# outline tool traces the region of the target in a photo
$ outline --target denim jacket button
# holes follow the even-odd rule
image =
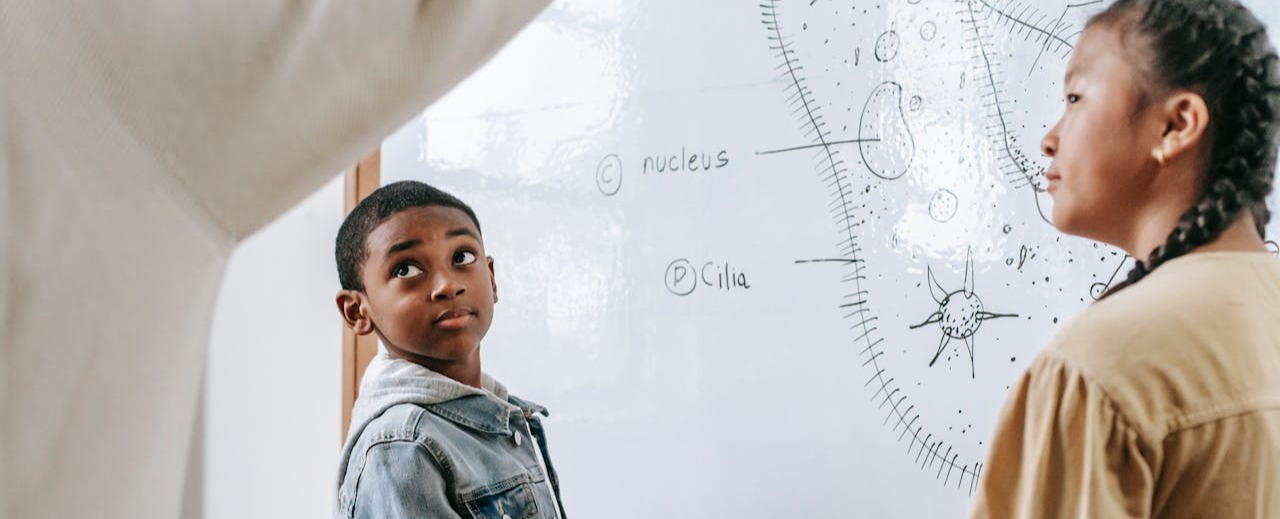
[[[504,514],[502,517],[502,519],[510,519],[512,518],[508,515]]]
[[[522,438],[519,432],[513,432],[513,438],[516,445],[516,446],[520,446],[522,443]]]

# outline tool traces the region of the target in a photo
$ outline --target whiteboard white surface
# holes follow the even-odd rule
[[[956,517],[965,515],[995,418],[1008,388],[1057,328],[1129,267],[1119,251],[1058,234],[1047,221],[1052,202],[1045,193],[1039,139],[1060,113],[1060,77],[1085,18],[1104,4],[1045,0],[696,2],[617,0],[610,2],[565,1],[555,4],[489,65],[383,144],[383,182],[417,178],[452,192],[476,208],[496,267],[501,302],[482,350],[485,367],[517,393],[550,407],[549,435],[568,513],[578,517]],[[1272,25],[1280,24],[1280,8],[1251,2]]]

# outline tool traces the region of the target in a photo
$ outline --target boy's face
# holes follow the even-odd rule
[[[466,213],[453,207],[433,206],[408,209],[394,215],[370,232],[366,242],[367,257],[360,272],[365,292],[345,291],[339,294],[339,306],[348,322],[357,333],[376,331],[390,353],[447,374],[457,365],[479,366],[479,345],[490,326],[497,295],[492,258],[486,256],[478,229]]]

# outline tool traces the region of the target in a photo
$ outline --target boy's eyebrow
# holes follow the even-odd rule
[[[421,240],[414,239],[397,243],[391,246],[384,255],[384,261],[397,253],[417,246],[421,244]]]
[[[450,238],[454,237],[463,236],[469,236],[476,239],[480,239],[477,235],[469,229],[464,227],[460,227],[451,230],[446,233],[446,237]]]

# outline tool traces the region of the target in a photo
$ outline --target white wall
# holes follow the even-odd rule
[[[215,310],[206,372],[202,454],[195,454],[188,480],[202,481],[203,495],[188,493],[188,508],[203,509],[205,519],[327,517],[331,512],[340,436],[341,322],[332,301],[338,287],[332,244],[342,217],[343,185],[340,176],[238,247],[231,258]]]
[[[1045,0],[941,2],[767,2],[659,0],[557,0],[492,61],[382,144],[381,180],[423,179],[460,197],[477,211],[495,262],[500,299],[482,349],[483,366],[516,394],[550,408],[546,426],[568,513],[577,517],[960,517],[970,506],[999,410],[1008,391],[1063,320],[1081,311],[1126,265],[1123,253],[1059,234],[1047,221],[1051,201],[1043,191],[1042,135],[1062,112],[1060,83],[1079,28],[1098,3]],[[943,302],[962,291],[974,305],[962,311]],[[940,318],[969,322],[963,341]]]

